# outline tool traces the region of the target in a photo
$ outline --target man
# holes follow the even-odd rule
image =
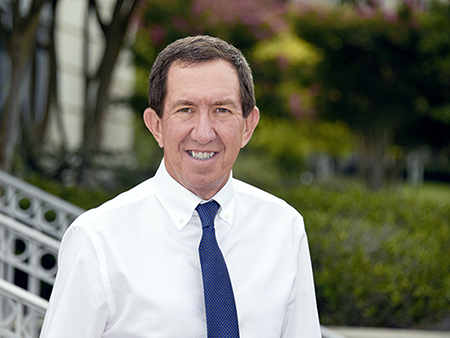
[[[145,124],[164,151],[164,158],[155,176],[99,207],[83,214],[70,226],[63,239],[59,256],[59,269],[41,336],[45,338],[95,338],[177,337],[182,338],[209,337],[276,338],[320,338],[320,333],[309,253],[302,217],[284,201],[231,177],[231,170],[240,150],[250,139],[259,119],[259,112],[255,104],[252,75],[246,60],[238,50],[222,40],[205,35],[178,40],[167,47],[155,61],[149,79],[149,108],[144,113]]]

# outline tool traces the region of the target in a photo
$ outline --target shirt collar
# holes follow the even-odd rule
[[[167,171],[163,159],[155,175],[154,181],[156,192],[156,196],[173,221],[177,228],[181,231],[184,227],[191,219],[195,209],[199,203],[206,202],[178,183]],[[210,199],[216,200],[220,204],[219,217],[224,220],[227,224],[232,225],[235,196],[235,192],[233,184],[231,173],[228,181],[220,191]]]

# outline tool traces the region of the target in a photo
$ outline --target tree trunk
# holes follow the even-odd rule
[[[360,173],[366,184],[370,190],[378,190],[384,187],[386,179],[386,170],[391,165],[393,160],[389,153],[389,147],[392,143],[393,136],[390,130],[381,126],[377,127],[373,125],[371,128],[361,131],[358,135],[358,152],[360,164]]]
[[[103,134],[103,128],[105,112],[108,102],[108,98],[111,79],[116,62],[123,45],[131,15],[136,5],[136,0],[117,0],[111,21],[107,26],[101,21],[96,2],[91,0],[91,5],[88,13],[95,10],[100,24],[103,29],[106,45],[97,71],[93,77],[88,74],[89,60],[85,60],[86,87],[85,96],[85,112],[83,148],[95,152],[99,150]],[[88,48],[88,38],[85,36],[85,48]]]
[[[46,33],[48,37],[45,45],[38,45],[32,62],[31,79],[28,90],[29,92],[29,116],[23,117],[22,122],[22,146],[25,151],[24,157],[26,158],[27,165],[42,174],[42,150],[51,113],[56,114],[56,118],[61,139],[61,148],[65,150],[66,140],[66,136],[64,127],[61,120],[61,108],[58,101],[57,68],[55,41],[55,32],[56,12],[58,1],[54,0],[50,3],[51,13],[49,20],[45,23]],[[40,63],[38,57],[38,49],[42,54],[45,53],[45,72],[39,72]],[[38,105],[37,99],[44,100],[42,104]]]
[[[10,84],[1,118],[0,141],[0,169],[7,171],[11,170],[14,154],[19,132],[20,112],[20,95],[21,87],[26,68],[29,64],[32,53],[35,48],[35,34],[39,21],[39,15],[46,0],[34,0],[30,7],[29,15],[24,18],[20,17],[20,6],[18,2],[14,2],[11,6],[12,12],[12,30],[7,33],[7,53],[10,59],[11,68],[10,78],[11,76]]]
[[[137,0],[117,0],[112,18],[109,24],[105,24],[100,17],[96,1],[90,0],[90,5],[87,13],[85,35],[84,48],[85,61],[84,59],[85,79],[84,121],[83,136],[83,142],[80,152],[83,158],[83,162],[78,173],[78,183],[83,183],[95,161],[95,157],[100,151],[103,136],[104,120],[109,97],[109,90],[114,67],[120,52],[123,47],[128,25],[132,14],[136,5]],[[97,71],[92,76],[88,71],[91,67],[88,57],[89,53],[89,19],[92,11],[95,11],[99,23],[103,30],[106,45]]]

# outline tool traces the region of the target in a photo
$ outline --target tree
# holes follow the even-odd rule
[[[20,141],[21,155],[29,168],[51,178],[61,179],[61,174],[64,169],[72,166],[67,160],[67,153],[71,151],[65,147],[65,130],[60,118],[62,114],[62,108],[59,103],[58,93],[57,70],[59,61],[55,51],[55,26],[58,0],[34,0],[32,1],[13,1],[2,4],[0,8],[1,39],[0,44],[2,61],[1,70],[9,76],[0,78],[5,84],[1,86],[6,89],[4,93],[0,93],[0,106],[2,110],[0,125],[0,168],[10,172],[16,147]],[[131,19],[138,2],[137,0],[114,0],[100,5],[98,0],[87,0],[78,4],[86,8],[85,15],[83,49],[83,66],[85,82],[83,109],[84,119],[83,142],[75,154],[81,160],[74,169],[80,182],[86,177],[85,173],[94,165],[95,154],[101,151],[100,146],[103,135],[103,128],[105,113],[109,99],[109,92],[112,74],[120,52],[124,45]],[[55,115],[58,121],[62,142],[57,152],[53,148],[51,152],[44,150],[50,113]],[[91,57],[93,26],[100,27],[104,42],[99,58]],[[48,157],[58,157],[49,168]]]
[[[0,169],[9,171],[12,165],[12,161],[16,144],[18,140],[20,121],[22,114],[22,105],[25,101],[21,99],[22,87],[26,75],[35,54],[37,45],[37,35],[40,14],[47,0],[34,0],[32,1],[14,1],[3,5],[0,9],[1,44],[4,46],[5,53],[4,62],[9,64],[8,80],[3,87],[6,88],[4,101],[2,106],[0,130]],[[3,66],[2,72],[6,70]]]
[[[109,89],[113,70],[120,52],[124,45],[124,41],[128,31],[128,27],[134,10],[137,4],[137,0],[116,0],[111,18],[109,19],[109,13],[102,16],[99,5],[98,0],[89,0],[88,10],[85,17],[85,36],[83,44],[85,86],[84,101],[84,139],[82,148],[90,152],[98,152],[102,138],[102,129],[106,106],[109,98]],[[104,38],[105,44],[98,64],[90,58],[90,36],[91,32],[89,28],[94,24],[99,24]],[[96,22],[92,23],[91,18],[96,17]]]
[[[433,15],[442,10],[435,5],[427,12],[403,4],[398,11],[388,13],[372,7],[356,11],[348,7],[309,12],[297,10],[293,23],[297,34],[317,47],[323,52],[324,57],[317,67],[316,79],[320,85],[320,92],[317,98],[318,113],[321,118],[342,121],[348,124],[359,140],[358,150],[362,175],[371,189],[380,189],[387,180],[388,172],[398,171],[396,157],[392,152],[397,135],[420,119],[433,116],[437,118],[437,112],[447,111],[450,100],[449,87],[450,70],[447,65],[449,61],[450,42],[447,37],[440,39],[440,44],[427,42],[427,34],[440,34],[443,24],[448,29],[448,15],[446,20],[435,20]]]

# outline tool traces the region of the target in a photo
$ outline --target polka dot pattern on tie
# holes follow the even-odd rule
[[[216,201],[213,200],[207,203],[199,204],[196,209],[201,219],[203,232],[199,247],[199,254],[202,273],[205,303],[208,338],[235,338],[239,337],[239,331],[236,307],[231,282],[225,261],[216,239],[214,225],[214,220],[220,206]]]

